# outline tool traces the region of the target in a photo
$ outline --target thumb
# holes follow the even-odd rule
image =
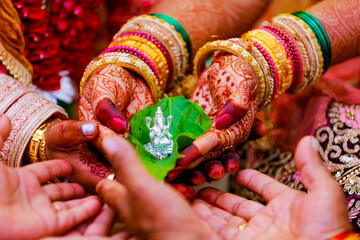
[[[128,189],[132,189],[136,191],[138,187],[142,187],[149,184],[154,181],[145,168],[134,149],[132,145],[127,141],[121,137],[117,136],[111,136],[104,139],[102,143],[103,150],[107,159],[113,167],[115,174]]]
[[[295,161],[297,169],[299,170],[301,174],[302,182],[306,188],[310,191],[319,190],[326,190],[333,189],[334,187],[338,188],[338,186],[324,165],[324,164],[320,158],[319,153],[320,146],[318,142],[314,137],[310,136],[306,136],[300,140],[297,146],[295,154]]]
[[[58,122],[50,125],[46,132],[45,138],[46,142],[46,146],[51,149],[59,149],[63,148],[70,147],[83,143],[93,140],[98,134],[99,130],[97,124],[89,122],[82,122],[70,120]]]

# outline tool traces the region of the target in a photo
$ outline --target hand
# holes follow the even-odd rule
[[[316,139],[308,136],[302,139],[298,145],[295,156],[296,165],[301,174],[302,182],[309,192],[307,193],[292,189],[263,174],[251,169],[247,169],[237,173],[236,182],[260,195],[268,202],[266,206],[257,202],[251,201],[235,195],[211,188],[205,189],[198,193],[200,200],[194,202],[193,209],[204,219],[225,239],[329,239],[342,232],[352,230],[347,215],[346,200],[342,190],[325,168],[318,154],[319,145]],[[240,224],[248,222],[243,230],[238,229]]]
[[[101,140],[107,136],[117,134],[125,134],[128,130],[128,124],[134,114],[150,105],[154,105],[154,101],[150,89],[145,81],[138,77],[134,76],[124,69],[116,65],[109,64],[95,72],[86,84],[81,97],[79,109],[80,120],[85,121],[94,121],[102,124],[99,138],[95,140],[94,144],[99,148],[101,148]]]
[[[66,201],[66,200],[83,197],[85,193],[84,189],[80,185],[73,183],[65,183],[41,185],[56,177],[61,177],[70,174],[72,170],[71,165],[64,161],[60,160],[53,160],[47,162],[32,164],[19,168],[8,168],[0,163],[0,213],[1,211],[0,223],[2,230],[1,237],[5,239],[37,239],[44,236],[61,234],[73,228],[79,224],[94,217],[101,210],[101,203],[97,197],[93,196],[81,199]]]
[[[98,136],[99,130],[97,124],[88,122],[88,123],[69,120],[67,121],[55,122],[48,127],[45,137],[46,143],[46,154],[49,159],[61,159],[65,160],[71,164],[73,168],[71,175],[66,176],[70,181],[79,183],[89,191],[93,193],[97,183],[112,173],[112,170],[101,161],[101,156],[92,151],[87,143],[94,140]]]
[[[191,99],[202,107],[213,122],[213,127],[202,136],[197,139],[188,147],[181,152],[185,157],[178,159],[176,166],[167,176],[167,181],[172,181],[184,170],[188,168],[193,168],[203,161],[217,158],[226,149],[232,145],[235,145],[245,140],[249,135],[257,109],[258,101],[258,81],[255,73],[247,62],[241,58],[233,55],[228,55],[216,59],[201,75],[199,81]]]
[[[137,238],[155,239],[159,240],[164,239],[219,239],[217,235],[195,214],[185,200],[179,194],[166,184],[159,182],[148,173],[142,164],[132,146],[125,140],[120,137],[109,137],[103,140],[103,149],[111,159],[108,160],[114,163],[113,167],[122,184],[118,182],[106,180],[101,181],[97,186],[97,192],[102,196],[104,201],[108,204],[118,213],[119,217],[128,228],[129,232]]]

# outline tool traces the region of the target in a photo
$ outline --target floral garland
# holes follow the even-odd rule
[[[83,71],[90,58],[93,53],[92,46],[95,35],[99,27],[99,20],[97,15],[93,10],[99,6],[102,0],[54,0],[47,3],[43,0],[13,0],[13,3],[21,19],[22,25],[21,27],[25,38],[25,57],[32,63],[34,70],[32,83],[40,89],[44,91],[52,92],[56,92],[56,99],[60,100],[69,104],[69,93],[63,93],[68,96],[63,96],[58,92],[62,89],[68,89],[71,84],[68,80],[68,75],[73,79],[80,79]],[[60,86],[65,83],[68,86]]]

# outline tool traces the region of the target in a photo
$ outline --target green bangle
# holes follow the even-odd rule
[[[167,15],[158,13],[154,13],[156,14],[149,14],[165,21],[166,22],[171,25],[174,26],[175,30],[181,35],[186,44],[186,47],[189,54],[189,60],[188,58],[189,63],[191,61],[192,49],[191,41],[189,36],[185,29],[178,21],[171,17]]]
[[[306,23],[313,32],[314,33],[322,51],[324,60],[323,71],[323,73],[325,73],[329,67],[331,63],[332,53],[330,41],[328,36],[324,28],[320,22],[312,15],[309,13],[302,11],[301,11],[291,14],[298,17]]]

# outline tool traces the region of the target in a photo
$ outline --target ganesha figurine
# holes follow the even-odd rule
[[[146,125],[150,132],[149,136],[151,140],[150,142],[144,145],[145,149],[149,152],[154,156],[160,160],[170,155],[173,151],[174,143],[172,139],[172,135],[170,132],[170,128],[171,122],[173,118],[171,115],[167,117],[167,124],[165,124],[165,118],[162,111],[161,107],[158,107],[153,120],[154,125],[151,128],[151,118],[146,116]]]

